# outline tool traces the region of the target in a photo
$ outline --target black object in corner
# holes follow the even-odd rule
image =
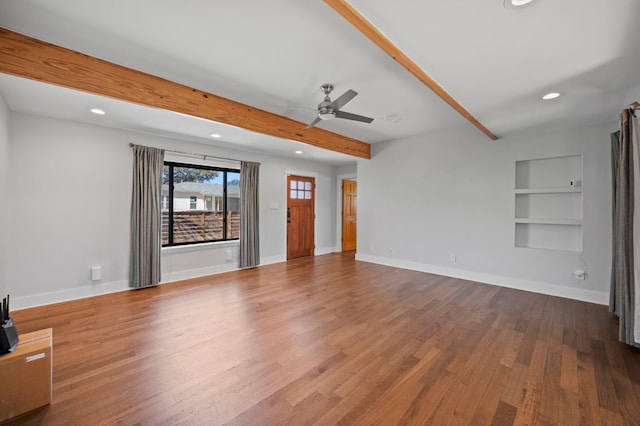
[[[2,306],[0,308],[0,354],[12,352],[15,348],[19,340],[17,331],[13,319],[10,315],[10,307],[9,305],[10,299],[8,294],[3,300]]]

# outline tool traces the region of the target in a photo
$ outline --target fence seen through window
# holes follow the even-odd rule
[[[161,204],[162,220],[162,246],[169,246],[238,239],[240,226],[239,217],[239,186],[240,174],[238,170],[168,162],[164,162]]]

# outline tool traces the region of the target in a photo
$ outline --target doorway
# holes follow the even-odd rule
[[[287,260],[314,255],[314,227],[315,215],[314,211],[315,193],[315,179],[311,177],[289,175],[287,178]]]
[[[357,234],[357,181],[344,179],[342,185],[342,251],[349,251],[356,250]]]

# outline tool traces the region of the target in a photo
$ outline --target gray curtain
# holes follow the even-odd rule
[[[637,290],[638,278],[638,269],[635,258],[640,258],[639,242],[633,235],[639,231],[638,216],[634,213],[635,185],[640,167],[638,147],[637,120],[632,109],[622,111],[620,131],[611,134],[612,158],[612,225],[612,266],[609,309],[619,317],[619,340],[629,345],[640,347],[640,323],[637,319],[637,313],[640,314],[637,298],[640,294]]]
[[[242,161],[240,175],[240,239],[239,268],[246,268],[258,266],[260,262],[259,243],[259,199],[258,195],[259,163],[246,162]]]
[[[130,266],[129,281],[129,287],[140,288],[154,285],[160,283],[161,233],[161,199],[164,150],[148,147],[133,145],[133,152],[134,157],[133,166],[133,183],[131,213]]]

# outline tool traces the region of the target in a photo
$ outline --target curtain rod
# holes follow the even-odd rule
[[[177,153],[178,154],[189,155],[197,157],[206,160],[207,158],[212,159],[224,160],[226,161],[241,162],[241,160],[234,159],[230,158],[214,156],[205,154],[200,154],[181,151],[178,150],[164,149],[165,152]],[[136,146],[136,144],[130,143],[129,144],[130,147]],[[141,146],[143,145],[139,145],[137,146]]]

